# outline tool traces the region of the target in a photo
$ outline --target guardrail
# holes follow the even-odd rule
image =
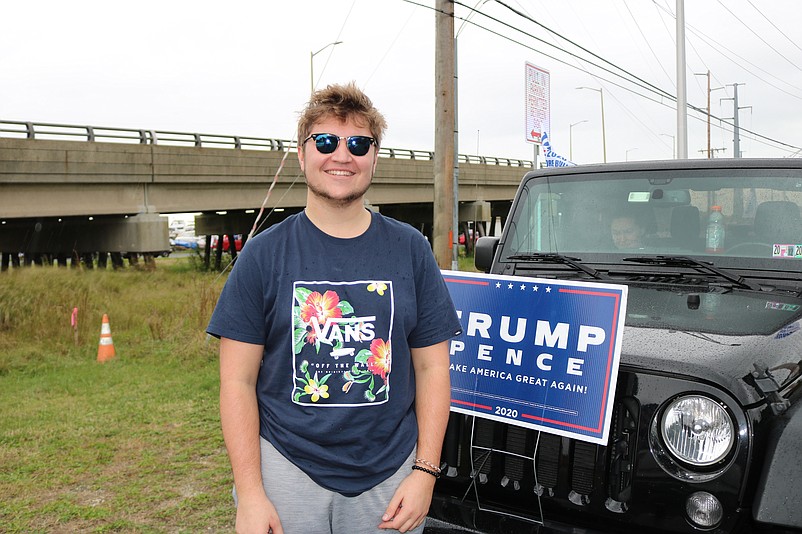
[[[102,127],[0,120],[0,137],[27,139],[54,140],[78,140],[88,142],[96,141],[161,145],[283,151],[296,149],[297,145],[296,141],[270,138],[164,131],[110,127]],[[533,168],[533,162],[529,160],[461,154],[457,159],[461,163]],[[435,152],[410,149],[387,148],[381,147],[379,156],[399,159],[422,160],[432,160]]]

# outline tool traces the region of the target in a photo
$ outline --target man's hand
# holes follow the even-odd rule
[[[283,534],[283,529],[276,510],[272,503],[265,495],[259,497],[249,498],[248,500],[238,499],[236,519],[236,532],[239,534]]]
[[[436,478],[431,475],[417,470],[412,470],[410,474],[403,480],[394,494],[382,518],[382,522],[377,526],[381,529],[395,529],[402,533],[415,529],[423,523],[429,510]]]

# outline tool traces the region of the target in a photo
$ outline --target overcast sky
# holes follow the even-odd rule
[[[317,86],[353,80],[365,90],[389,121],[385,147],[431,150],[434,145],[434,0],[303,0],[282,2],[261,0],[128,0],[1,0],[0,5],[0,119],[292,139],[298,114],[310,92],[312,62]],[[603,161],[600,92],[576,88],[582,86],[603,89],[607,161],[672,158],[676,136],[676,90],[675,0],[470,0],[457,5],[460,153],[532,159],[535,148],[525,138],[525,63],[550,71],[550,137],[555,151],[581,164]],[[801,157],[802,134],[802,4],[796,0],[690,0],[685,2],[687,102],[703,111],[707,105],[707,70],[711,73],[712,146],[716,157],[733,157],[733,127],[722,128],[721,118],[731,123],[734,116],[734,87],[737,83],[742,157]],[[707,120],[704,111],[688,114],[688,158],[707,157]],[[463,24],[473,5],[479,10]]]

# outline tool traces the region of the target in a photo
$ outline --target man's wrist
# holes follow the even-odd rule
[[[421,465],[416,464],[411,466],[412,470],[422,471],[420,472],[426,473],[432,476],[437,480],[440,476],[440,472]]]

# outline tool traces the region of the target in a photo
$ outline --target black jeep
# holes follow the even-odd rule
[[[542,533],[546,532],[729,533],[802,531],[802,159],[739,159],[684,160],[568,167],[529,172],[523,179],[500,237],[480,237],[475,250],[476,268],[487,273],[628,285],[628,298],[617,385],[608,442],[603,446],[464,414],[452,413],[443,449],[442,476],[437,483],[426,532]]]

